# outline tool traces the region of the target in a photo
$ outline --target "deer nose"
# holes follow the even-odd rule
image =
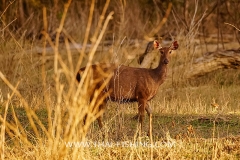
[[[164,64],[168,64],[169,62],[169,60],[168,59],[164,59]]]

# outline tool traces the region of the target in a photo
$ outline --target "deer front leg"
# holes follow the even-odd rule
[[[151,109],[149,104],[147,102],[146,107],[145,109],[148,115],[149,117],[151,113],[152,115],[152,109]],[[139,116],[138,114],[134,116],[133,119],[138,120]]]
[[[139,120],[140,128],[140,134],[142,132],[143,128],[143,122],[145,114],[146,102],[145,100],[139,100],[138,111]]]
[[[149,104],[147,102],[146,108],[147,109],[145,109],[149,117],[149,129],[147,135],[148,137],[149,135],[151,140],[152,140],[152,136],[151,138],[152,132],[152,109],[151,109]]]

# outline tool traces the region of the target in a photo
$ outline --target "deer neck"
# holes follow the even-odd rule
[[[159,85],[163,83],[166,78],[167,74],[167,64],[163,63],[164,62],[160,60],[160,62],[157,68],[153,69],[154,79],[158,84],[159,82]]]

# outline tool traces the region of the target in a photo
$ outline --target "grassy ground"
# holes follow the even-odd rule
[[[185,114],[187,115],[177,114],[162,114],[164,115],[157,114],[153,114],[153,134],[156,140],[165,136],[166,133],[169,132],[170,136],[176,138],[180,136],[186,137],[191,136],[199,138],[212,138],[215,134],[214,138],[219,138],[239,135],[240,119],[239,115],[235,114],[211,114],[193,115]],[[131,139],[135,132],[137,127],[137,120],[133,119],[134,115],[125,113],[121,115],[115,115],[115,117],[105,116],[107,123],[105,127],[107,127],[109,139],[118,140],[124,140],[124,138]],[[24,108],[14,108],[15,113],[18,119],[23,126],[27,132],[34,134],[28,119]],[[47,109],[39,109],[35,111],[35,112],[46,128],[48,128],[47,113]],[[99,129],[97,123],[94,123],[90,130],[89,134],[94,140],[94,133],[99,132]],[[14,123],[13,110],[9,111],[6,121]],[[148,118],[146,116],[145,124],[146,124],[144,129],[147,131],[148,122]],[[5,114],[4,113],[3,107],[1,107],[1,115]],[[119,116],[121,120],[119,124],[114,122],[119,120]],[[106,115],[110,112],[106,111]],[[100,137],[95,137],[96,138]]]
[[[226,114],[222,115],[218,114],[191,115],[173,114],[154,114],[153,119],[153,142],[154,146],[153,155],[154,158],[182,158],[184,157],[188,159],[197,158],[204,158],[210,159],[214,157],[227,158],[239,158],[239,149],[240,139],[239,135],[240,121],[240,117],[235,114]],[[119,124],[119,114],[114,117],[106,116],[106,124],[105,128],[107,131],[104,139],[102,133],[99,129],[97,123],[95,123],[91,126],[85,143],[85,147],[83,147],[83,143],[79,146],[80,141],[74,141],[75,145],[71,144],[70,148],[70,142],[63,142],[69,150],[69,158],[72,156],[71,148],[78,148],[78,152],[83,151],[86,158],[101,159],[107,158],[112,159],[117,159],[128,158],[132,159],[139,158],[148,158],[150,149],[149,147],[150,143],[149,138],[145,135],[139,139],[134,136],[137,126],[137,121],[132,119],[133,114],[126,114],[124,113]],[[25,108],[14,108],[15,113],[24,130],[27,135],[29,141],[37,146],[39,143],[26,115]],[[18,158],[18,155],[30,158],[35,156],[30,154],[30,151],[24,151],[24,154],[16,150],[21,148],[21,142],[16,142],[17,136],[9,136],[11,131],[6,132],[6,138],[5,142],[7,154],[12,154]],[[48,127],[47,117],[47,113],[46,109],[39,109],[35,112],[46,128]],[[12,111],[9,111],[7,118],[7,122],[14,123],[14,119]],[[44,132],[40,133],[41,138],[45,140]],[[1,115],[3,115],[3,107],[1,107]],[[145,124],[148,124],[146,119]],[[107,115],[110,112],[106,112]]]

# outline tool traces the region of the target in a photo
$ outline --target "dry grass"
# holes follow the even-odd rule
[[[64,42],[65,49],[59,50],[59,35],[62,31],[65,18],[68,8],[66,3],[62,19],[57,31],[56,41],[52,43],[48,37],[48,33],[44,33],[46,37],[43,41],[43,51],[39,55],[25,48],[33,48],[36,44],[26,43],[24,47],[22,41],[14,39],[6,43],[1,50],[13,54],[1,56],[0,85],[0,119],[1,127],[0,153],[2,159],[239,159],[240,141],[238,129],[240,124],[239,119],[239,111],[240,101],[238,96],[240,91],[239,86],[240,72],[235,70],[224,70],[215,72],[194,80],[183,80],[184,68],[179,74],[170,69],[168,81],[161,86],[158,95],[150,102],[154,112],[153,121],[153,145],[147,136],[137,137],[137,122],[131,119],[137,112],[136,104],[118,104],[110,102],[104,115],[105,126],[104,131],[100,131],[94,122],[96,116],[89,110],[100,104],[93,99],[90,103],[86,95],[91,84],[88,78],[87,70],[80,84],[76,84],[75,79],[76,70],[81,66],[89,66],[96,61],[101,60],[113,61],[117,59],[119,63],[136,66],[136,60],[126,60],[122,53],[140,51],[128,45],[123,49],[117,45],[112,47],[113,51],[106,52],[106,55],[98,54],[97,50],[106,30],[108,24],[112,17],[113,13],[102,13],[106,18],[98,23],[99,27],[94,31],[86,30],[83,42],[83,48],[72,51],[66,38]],[[201,55],[197,51],[194,43],[189,44],[190,38],[194,38],[192,34],[187,40],[180,34],[177,38],[181,47],[172,60],[169,68],[174,68],[184,64],[187,68],[193,57]],[[91,15],[94,11],[94,3],[92,3],[87,29],[91,29]],[[90,32],[95,33],[90,47],[87,49]],[[85,113],[90,117],[85,125],[82,123]],[[52,54],[48,53],[47,44],[52,44],[53,49]],[[118,40],[120,45],[124,40],[121,36]],[[122,15],[121,21],[125,21],[126,15]],[[119,7],[125,7],[122,3]],[[105,138],[101,135],[105,132]]]

